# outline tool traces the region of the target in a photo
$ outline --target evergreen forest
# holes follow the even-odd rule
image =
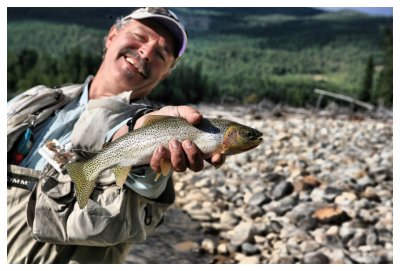
[[[313,8],[173,8],[186,26],[189,37],[187,52],[170,76],[153,91],[151,98],[167,104],[207,103],[222,103],[251,104],[266,101],[298,107],[314,106],[319,97],[312,91],[317,88],[343,94],[370,103],[392,107],[393,91],[393,18],[368,15],[351,11],[327,12]],[[70,83],[82,83],[89,74],[94,75],[102,59],[103,41],[115,19],[129,13],[133,8],[8,8],[7,41],[7,95],[8,99],[38,84],[55,87]]]

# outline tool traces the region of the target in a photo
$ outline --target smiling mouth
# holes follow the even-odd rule
[[[143,67],[138,62],[134,56],[126,55],[124,55],[125,60],[131,65],[135,67],[138,72],[144,77],[147,78],[147,73]]]

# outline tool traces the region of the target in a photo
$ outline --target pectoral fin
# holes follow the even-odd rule
[[[155,179],[156,182],[160,177],[161,175],[163,176],[167,176],[171,170],[171,163],[169,161],[165,161],[163,158],[160,163],[161,171],[161,173],[158,173]]]
[[[164,176],[167,176],[171,169],[171,164],[170,162],[163,159],[162,159],[160,163],[161,170],[161,174]]]
[[[116,179],[116,183],[118,187],[122,187],[126,180],[129,173],[131,169],[131,166],[127,166],[129,167],[117,167],[113,169],[113,173],[114,173]]]

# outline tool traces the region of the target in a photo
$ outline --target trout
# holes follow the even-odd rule
[[[161,145],[168,148],[169,141],[175,139],[181,141],[188,139],[197,145],[203,154],[205,159],[210,158],[213,154],[220,153],[224,154],[228,156],[244,152],[256,147],[262,142],[262,133],[256,129],[231,121],[223,119],[211,119],[204,118],[200,124],[194,126],[188,123],[184,118],[167,116],[153,115],[148,115],[142,127],[134,130],[109,143],[106,143],[100,151],[92,158],[86,161],[78,162],[72,162],[65,165],[67,171],[75,185],[77,199],[79,207],[82,209],[86,206],[90,196],[94,189],[96,180],[100,173],[108,169],[112,169],[116,179],[116,183],[118,187],[122,187],[126,180],[132,166],[139,166],[149,164],[155,148]],[[165,176],[168,174],[171,168],[171,164],[165,162],[161,164],[161,174]]]

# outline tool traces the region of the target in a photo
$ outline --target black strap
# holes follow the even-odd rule
[[[16,187],[24,189],[31,191],[33,190],[40,177],[41,171],[40,171],[33,169],[10,164],[7,164],[7,187]]]
[[[7,174],[7,186],[10,187],[16,187],[32,191],[34,187],[38,181],[38,178],[36,177],[13,173],[8,171]]]
[[[132,114],[130,119],[127,123],[127,125],[129,128],[129,132],[133,131],[134,126],[137,120],[144,115],[153,111],[154,111],[154,109],[150,107],[146,107],[142,109],[133,113]]]

